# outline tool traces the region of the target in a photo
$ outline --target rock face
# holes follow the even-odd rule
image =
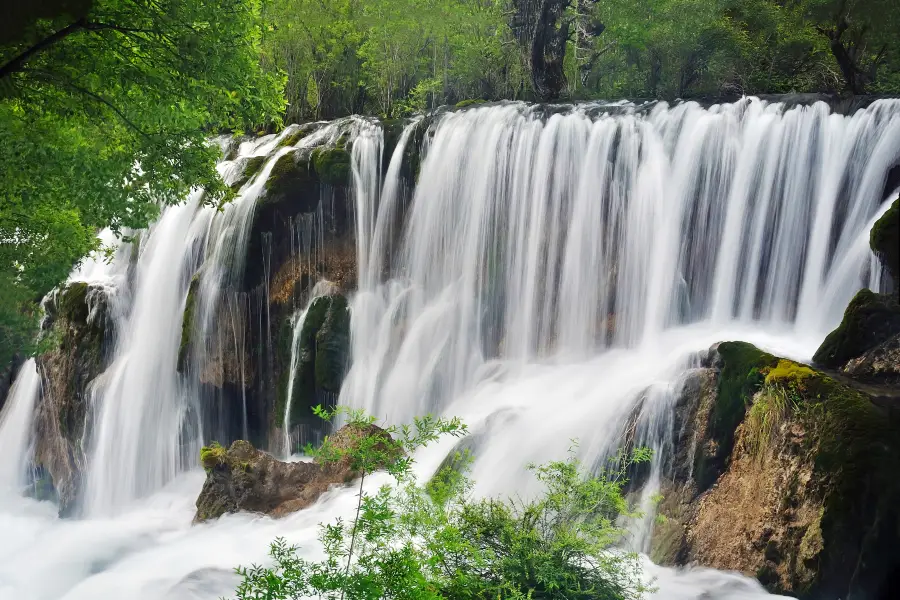
[[[38,370],[45,376],[45,382],[36,409],[36,435],[35,464],[45,480],[44,489],[48,489],[50,481],[59,502],[61,513],[66,513],[76,497],[84,460],[82,444],[88,400],[90,382],[103,371],[107,340],[105,334],[108,324],[106,298],[102,289],[92,287],[85,283],[72,283],[53,294],[44,305],[47,317],[43,325],[45,334],[52,343],[51,348],[37,357]]]
[[[889,339],[900,332],[900,306],[894,298],[888,295],[877,294],[867,289],[863,289],[855,296],[846,309],[842,323],[828,335],[813,357],[813,362],[826,368],[837,369],[842,368],[848,361],[861,355]]]
[[[870,247],[879,257],[885,269],[893,279],[895,291],[895,295],[900,292],[900,199],[894,201],[890,208],[873,226],[870,236]]]
[[[227,449],[215,444],[201,450],[201,461],[208,474],[197,502],[196,523],[220,517],[224,514],[245,511],[266,514],[277,518],[310,506],[332,486],[349,483],[358,476],[347,459],[330,463],[308,462],[285,463],[274,459],[271,455],[256,449],[248,442],[239,439]],[[364,426],[349,425],[340,429],[329,441],[333,448],[346,449],[355,445],[363,438],[374,436],[390,439],[386,432],[374,425]]]
[[[807,598],[877,597],[887,574],[900,566],[900,558],[891,550],[898,542],[900,487],[896,474],[900,461],[900,423],[862,392],[810,367],[772,356],[741,342],[718,345],[718,357],[689,380],[676,410],[674,462],[663,488],[660,512],[669,518],[655,527],[651,557],[665,564],[696,564],[740,572],[759,579],[771,591]]]

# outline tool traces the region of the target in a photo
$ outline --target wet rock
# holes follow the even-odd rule
[[[867,289],[862,289],[852,300],[845,311],[841,324],[827,336],[813,357],[814,363],[826,368],[839,369],[852,359],[859,357],[871,349],[886,341],[900,332],[900,306],[895,299],[887,295],[877,294]]]
[[[866,394],[808,366],[770,356],[746,344],[727,343],[718,346],[720,368],[698,369],[696,382],[687,384],[677,405],[673,434],[674,462],[662,484],[660,512],[666,516],[656,526],[651,545],[652,558],[666,564],[692,564],[737,571],[759,579],[771,591],[807,598],[828,597],[870,597],[891,570],[900,567],[900,561],[890,550],[898,541],[900,486],[894,474],[900,461],[900,425]],[[721,451],[735,417],[730,451]],[[716,381],[712,395],[708,379],[711,374]]]
[[[106,331],[109,325],[107,297],[104,289],[81,282],[74,282],[50,295],[44,305],[46,317],[42,326],[48,349],[37,357],[38,370],[46,377],[36,409],[36,430],[35,461],[37,469],[42,473],[42,488],[52,489],[58,498],[61,512],[66,513],[71,507],[77,495],[84,463],[84,450],[82,442],[89,399],[89,385],[104,369],[108,341]]]
[[[339,393],[345,375],[349,355],[350,333],[350,316],[347,298],[339,292],[317,298],[311,305],[302,326],[298,343],[298,360],[292,395],[290,420],[292,424],[309,422],[313,419],[311,408],[320,403],[319,399],[323,392],[334,394]],[[284,385],[279,388],[286,390],[281,394],[276,411],[276,419],[283,420],[289,373],[283,375]]]
[[[895,294],[900,292],[900,199],[894,201],[890,208],[874,225],[870,234],[870,246],[879,258],[885,269],[890,275],[894,282]]]
[[[254,448],[249,442],[238,440],[227,449],[216,444],[204,448],[201,452],[201,462],[207,472],[207,477],[196,503],[197,509],[195,523],[217,518],[227,513],[244,512],[261,513],[278,518],[310,506],[333,485],[343,485],[358,477],[349,458],[331,462],[302,462],[288,463],[279,461],[270,455]],[[389,444],[391,438],[385,431],[374,425],[346,425],[327,441],[331,448],[339,451],[354,448],[362,440],[373,436],[383,438]]]
[[[847,362],[840,371],[855,380],[866,383],[900,387],[900,334],[897,334],[862,355]]]

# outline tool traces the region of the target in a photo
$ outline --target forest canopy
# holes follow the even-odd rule
[[[219,150],[209,143],[211,133],[273,131],[288,123],[360,113],[395,118],[442,105],[477,100],[567,101],[628,98],[732,98],[745,94],[808,92],[900,94],[900,1],[884,0],[37,0],[10,7],[0,28],[0,328],[0,361],[6,363],[16,350],[28,349],[38,315],[40,298],[66,277],[75,264],[98,245],[97,231],[105,227],[120,232],[147,226],[164,205],[183,201],[192,188],[204,189],[207,203],[227,202],[230,193],[215,170]]]

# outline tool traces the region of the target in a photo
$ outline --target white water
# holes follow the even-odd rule
[[[382,134],[367,121],[357,127],[353,158],[360,289],[352,303],[353,363],[340,400],[397,423],[429,410],[462,417],[476,433],[474,474],[479,494],[531,493],[536,489],[521,465],[560,457],[577,437],[582,458],[595,462],[616,446],[622,423],[638,399],[644,399],[640,436],[663,452],[667,440],[660,433],[695,353],[722,339],[746,339],[782,355],[808,358],[860,286],[877,282],[867,244],[868,229],[878,213],[886,170],[900,155],[900,102],[882,102],[849,118],[827,114],[823,106],[785,111],[780,106],[746,102],[705,110],[695,105],[656,108],[649,114],[600,115],[590,106],[543,118],[536,110],[515,103],[444,115],[437,122],[406,219],[402,246],[394,251],[390,231],[402,209],[397,158],[411,134],[406,131],[381,183]],[[233,589],[232,566],[264,560],[268,543],[279,534],[315,553],[315,524],[350,512],[353,491],[339,489],[314,507],[278,522],[238,514],[207,525],[189,527],[202,474],[182,472],[204,438],[196,414],[196,392],[174,373],[181,317],[191,273],[207,258],[201,277],[200,314],[214,315],[241,267],[242,230],[271,159],[223,216],[195,204],[168,209],[141,244],[135,286],[117,299],[128,307],[117,326],[116,358],[98,385],[85,520],[58,520],[51,506],[19,498],[0,499],[0,600],[215,598]],[[766,595],[752,580],[711,570],[680,572],[647,565],[665,599],[755,598]],[[417,455],[423,475],[438,465],[450,446],[443,442]],[[242,147],[241,154],[279,155],[274,136]],[[631,545],[646,549],[647,524],[636,524]],[[212,339],[210,324],[201,324],[200,339]]]
[[[9,391],[6,401],[0,414],[0,489],[0,494],[19,493],[26,483],[26,472],[30,461],[29,450],[32,434],[34,409],[40,390],[41,383],[34,359],[29,359],[20,368],[15,381]]]

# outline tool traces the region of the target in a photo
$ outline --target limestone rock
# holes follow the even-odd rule
[[[900,461],[900,426],[866,394],[808,366],[768,355],[747,344],[719,344],[718,357],[687,382],[677,406],[673,431],[674,460],[662,485],[660,511],[666,518],[657,523],[651,544],[651,557],[667,565],[693,564],[736,571],[758,578],[770,591],[806,598],[831,597],[873,597],[887,574],[900,566],[900,560],[891,550],[898,542],[900,486],[895,474]],[[726,430],[736,420],[728,448]]]
[[[289,463],[278,461],[269,454],[256,449],[248,442],[239,439],[226,449],[216,444],[205,448],[201,453],[201,462],[207,471],[207,477],[196,503],[197,509],[195,523],[217,518],[225,514],[245,511],[265,514],[277,518],[310,506],[333,485],[343,485],[358,477],[348,459],[332,462],[299,462]],[[351,448],[366,436],[383,436],[389,441],[389,435],[375,425],[363,426],[348,425],[340,429],[328,442],[333,449]]]

